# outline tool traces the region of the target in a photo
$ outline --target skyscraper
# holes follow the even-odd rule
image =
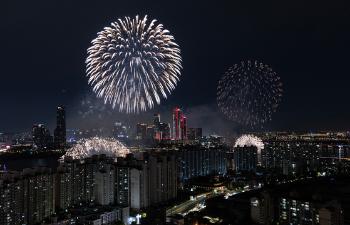
[[[179,140],[181,137],[181,119],[182,113],[180,109],[181,108],[175,107],[173,110],[173,139],[175,140]]]
[[[154,137],[153,135],[154,140],[158,141],[167,140],[171,139],[170,132],[170,125],[167,123],[161,122],[160,118],[160,114],[158,113],[156,114],[154,114],[153,124],[154,130]]]
[[[160,140],[169,140],[171,138],[170,135],[170,124],[166,123],[160,123],[159,128],[159,134]]]
[[[65,114],[65,110],[63,106],[58,106],[57,109],[57,117],[56,122],[57,122],[55,131],[54,132],[54,138],[55,146],[60,148],[65,146],[66,144],[66,125]]]
[[[187,117],[183,115],[182,114],[181,123],[181,140],[187,140]]]
[[[187,138],[187,119],[179,107],[175,107],[173,110],[173,139],[176,140],[186,140]]]

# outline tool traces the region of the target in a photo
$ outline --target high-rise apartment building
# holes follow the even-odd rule
[[[146,155],[146,159],[148,163],[149,171],[149,179],[150,199],[150,204],[153,205],[173,199],[175,199],[177,195],[177,159],[175,151],[170,151],[168,152],[157,152]]]
[[[149,180],[149,174],[147,164],[148,163],[140,162],[139,161],[138,165],[130,170],[130,207],[134,209],[140,209],[147,208],[150,204],[149,196],[150,196]]]
[[[115,202],[119,205],[125,206],[129,206],[130,198],[130,167],[123,165],[117,165],[116,170],[116,179],[115,190],[116,194],[115,195],[116,199]]]
[[[202,176],[206,176],[212,173],[220,174],[221,175],[226,174],[227,169],[226,162],[226,149],[219,147],[205,147],[198,145],[188,145],[180,148],[178,152],[178,157],[179,177],[182,182],[191,178]]]
[[[12,225],[19,224],[26,224],[31,225],[39,223],[54,214],[54,177],[50,169],[46,168],[39,168],[29,169],[29,168],[20,173],[8,174],[1,176],[0,183],[0,224]]]
[[[95,181],[96,189],[95,187],[96,202],[100,205],[109,205],[114,204],[115,196],[115,171],[114,166],[110,165],[105,165],[104,168],[100,169],[96,174]]]
[[[123,123],[119,122],[115,122],[112,130],[112,136],[117,139],[121,141],[126,141],[128,138],[128,133],[127,128]]]
[[[242,147],[238,146],[234,148],[234,166],[236,171],[255,171],[257,166],[258,161],[257,160],[257,147],[255,146],[244,146]]]

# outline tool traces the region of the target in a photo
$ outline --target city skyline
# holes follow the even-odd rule
[[[17,131],[26,129],[35,123],[44,123],[53,128],[55,121],[51,115],[57,105],[67,106],[67,128],[80,118],[79,109],[84,96],[91,95],[85,75],[85,66],[86,50],[98,30],[120,17],[146,14],[164,24],[171,31],[180,47],[183,60],[183,67],[181,80],[171,96],[154,109],[134,117],[136,121],[158,112],[163,114],[175,106],[180,106],[193,121],[212,121],[218,127],[211,132],[224,128],[234,132],[237,125],[226,119],[219,111],[215,103],[217,82],[229,66],[244,60],[260,60],[270,65],[282,79],[284,94],[280,105],[270,122],[265,125],[267,130],[302,130],[306,131],[325,130],[344,130],[348,128],[349,122],[347,115],[350,109],[346,103],[347,65],[345,61],[348,44],[349,32],[337,27],[347,27],[350,20],[346,10],[348,2],[340,1],[330,7],[322,1],[310,2],[295,1],[289,4],[276,2],[264,3],[255,3],[253,8],[247,3],[233,3],[225,2],[214,7],[210,2],[193,3],[178,2],[170,7],[167,3],[156,2],[140,3],[132,5],[111,2],[105,5],[85,2],[82,9],[80,2],[68,3],[22,3],[10,1],[5,4],[6,13],[1,14],[2,21],[1,28],[7,35],[2,37],[2,42],[10,43],[4,47],[1,60],[3,71],[2,81],[6,84],[0,91],[3,108],[0,113],[2,131]],[[15,52],[26,52],[26,60],[21,60],[22,66],[16,67]],[[117,113],[112,117],[115,122],[126,115]],[[31,44],[20,44],[23,37]],[[187,112],[194,112],[192,116]]]

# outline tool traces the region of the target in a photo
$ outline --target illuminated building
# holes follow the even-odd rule
[[[140,209],[145,208],[149,206],[149,200],[150,196],[149,191],[149,171],[148,164],[141,160],[135,160],[133,157],[128,159],[124,159],[117,163],[116,174],[116,202],[118,205],[129,206],[133,209]]]
[[[302,221],[311,221],[316,220],[317,217],[316,217],[312,203],[311,203],[307,201],[302,201],[294,199],[280,198],[279,203],[279,219],[281,222],[281,224],[302,224]]]
[[[78,205],[84,203],[91,203],[98,202],[101,204],[105,204],[115,199],[114,194],[115,194],[114,190],[115,182],[114,160],[104,155],[98,155],[100,156],[95,156],[81,160],[80,159],[74,160],[67,158],[60,165],[58,169],[58,175],[60,180],[56,181],[61,183],[59,187],[56,188],[56,198],[58,197],[61,199],[56,204],[62,207],[68,207],[71,205]],[[102,192],[104,196],[100,196]]]
[[[208,148],[197,145],[189,145],[183,147],[179,149],[178,157],[179,169],[180,172],[179,177],[181,181],[187,180],[191,178],[202,176],[206,176],[214,172],[218,174],[222,175],[226,174],[227,169],[226,164],[226,149],[218,147],[208,147]]]
[[[116,202],[118,205],[127,206],[129,205],[130,199],[130,167],[121,165],[121,166],[118,165],[116,169],[116,193],[115,198],[116,196]]]
[[[183,115],[182,114],[181,123],[181,140],[187,140],[187,117]]]
[[[0,181],[0,224],[13,225],[19,224],[23,224],[28,221],[26,220],[27,216],[24,211],[24,197],[23,199],[24,191],[24,184],[23,180],[19,178],[17,174],[12,174],[6,173],[7,178],[3,177]]]
[[[161,122],[160,119],[160,114],[154,114],[154,119],[153,124],[155,128],[154,135],[154,139],[158,141],[165,140],[169,140],[170,138],[170,125],[166,123]]]
[[[115,183],[115,173],[114,166],[110,165],[106,165],[96,173],[95,181],[96,189],[95,188],[96,194],[96,202],[100,205],[107,205],[114,204],[115,196],[114,197],[115,191],[115,187],[114,189]]]
[[[180,108],[176,107],[173,110],[173,137],[171,137],[175,140],[186,140],[187,138],[187,120],[186,116],[183,115],[183,113]]]
[[[181,122],[182,112],[179,107],[175,107],[173,110],[173,139],[176,140],[180,140],[181,138]]]
[[[274,203],[273,199],[268,192],[262,192],[260,197],[254,197],[250,199],[251,217],[252,221],[256,224],[273,224],[274,218],[275,217],[274,212]]]
[[[72,200],[73,194],[72,196],[73,181],[70,173],[68,169],[69,168],[63,167],[65,166],[61,166],[57,168],[57,172],[55,178],[55,206],[57,209],[61,209],[64,210],[70,208],[72,205]]]
[[[54,188],[53,175],[49,168],[38,168],[34,169],[26,169],[23,171],[24,181],[24,201],[27,201],[27,205],[24,209],[26,216],[28,224],[35,224],[40,222],[54,214]]]
[[[141,159],[137,159],[132,156],[118,160],[116,168],[116,203],[120,205],[129,206],[134,209],[140,209],[168,201],[168,200],[175,199],[177,195],[177,167],[176,152],[152,152],[142,153]]]
[[[251,206],[250,209],[251,218],[254,224],[270,224],[293,225],[305,224],[316,225],[344,225],[344,209],[342,206],[342,202],[330,197],[332,194],[327,197],[321,197],[322,195],[314,191],[314,187],[308,190],[306,187],[300,187],[300,189],[294,189],[291,191],[287,191],[283,188],[279,190],[275,189],[267,190],[262,192],[256,197],[250,199]]]
[[[238,171],[255,171],[258,162],[257,161],[257,147],[255,146],[246,146],[242,147],[238,146],[234,148],[234,162],[235,170]]]
[[[44,219],[48,218],[54,214],[54,179],[53,174],[50,169],[42,167],[39,168],[25,169],[22,172],[1,174],[0,183],[0,224],[12,225],[23,224],[27,224],[29,225],[41,223]]]
[[[57,108],[56,127],[54,131],[54,138],[55,146],[60,148],[65,147],[66,143],[66,123],[65,114],[65,110],[63,106],[58,106]]]
[[[159,126],[157,134],[156,138],[157,137],[158,139],[156,140],[170,140],[170,125],[166,123],[160,123]]]

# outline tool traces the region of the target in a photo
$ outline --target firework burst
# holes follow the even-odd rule
[[[264,149],[264,144],[262,140],[258,137],[253,135],[241,135],[235,142],[234,147],[254,146],[257,147],[258,151],[262,151],[260,150]]]
[[[133,113],[138,113],[154,107],[155,103],[159,105],[162,98],[166,98],[175,88],[180,76],[181,64],[181,59],[179,46],[174,41],[174,37],[165,28],[154,19],[149,24],[146,15],[143,19],[138,16],[134,18],[126,17],[117,21],[112,23],[110,27],[105,27],[103,31],[99,32],[97,38],[92,41],[92,46],[88,49],[87,66],[87,75],[89,83],[98,97],[103,98],[105,103],[110,103],[114,109],[116,106],[120,112]]]
[[[125,157],[129,152],[129,151],[123,144],[116,140],[111,138],[104,138],[92,137],[94,138],[84,139],[80,140],[77,144],[72,147],[73,148],[68,149],[63,158],[68,157],[70,157],[74,159],[81,159],[88,158],[94,155],[98,155],[103,154],[110,157]]]
[[[230,119],[247,127],[255,127],[271,120],[271,116],[278,106],[281,100],[282,94],[282,84],[279,77],[277,75],[269,66],[257,61],[247,61],[233,66],[226,72],[219,82],[217,90],[217,101],[219,109]]]

